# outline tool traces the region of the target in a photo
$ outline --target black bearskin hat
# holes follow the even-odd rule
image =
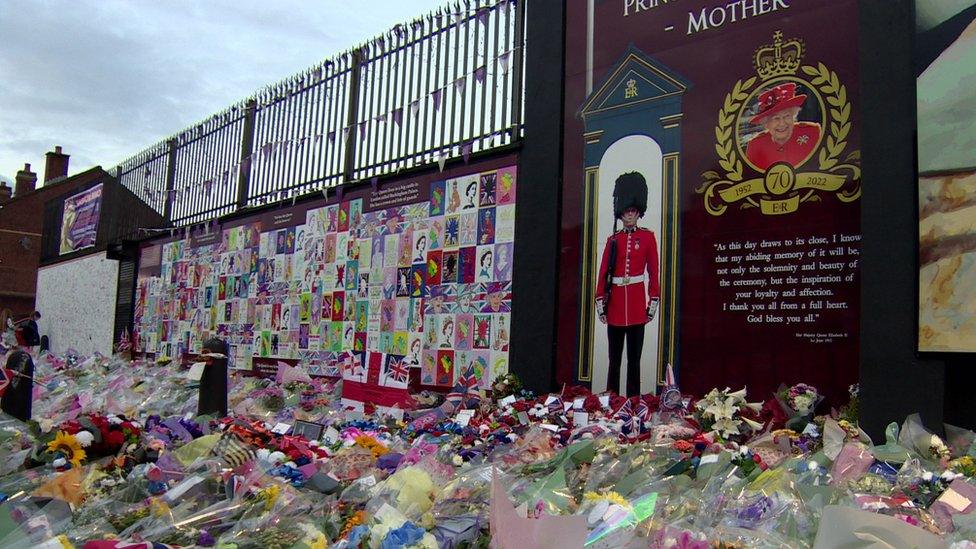
[[[645,214],[647,207],[648,188],[644,177],[639,172],[630,172],[620,175],[616,180],[613,193],[614,213],[616,218],[621,218],[625,210],[632,207],[638,210],[641,217]]]

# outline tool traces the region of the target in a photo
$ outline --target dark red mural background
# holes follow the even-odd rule
[[[752,399],[766,398],[781,383],[808,382],[820,388],[832,402],[844,401],[847,386],[858,379],[859,271],[858,267],[859,201],[838,199],[837,190],[817,189],[790,213],[768,216],[755,207],[741,208],[745,200],[730,203],[723,215],[713,215],[705,209],[703,173],[712,170],[724,175],[716,150],[718,114],[736,83],[757,76],[754,54],[781,32],[782,40],[802,40],[804,66],[827,68],[827,89],[832,75],[844,89],[843,103],[838,100],[839,86],[823,91],[824,84],[799,69],[794,76],[817,84],[824,107],[822,150],[842,137],[845,145],[837,160],[857,166],[859,145],[858,18],[856,1],[754,2],[779,9],[760,15],[740,11],[742,3],[690,1],[674,2],[624,16],[625,1],[595,1],[593,17],[593,85],[596,89],[631,45],[683,76],[692,85],[683,96],[679,182],[679,279],[677,367],[683,391],[700,394],[715,386],[748,387]],[[580,0],[567,5],[564,172],[559,299],[557,381],[574,382],[578,364],[580,271],[583,205],[583,123],[577,113],[586,99],[587,57],[587,2]],[[734,3],[736,14],[726,10],[722,26],[688,34],[691,18]],[[843,188],[852,193],[860,181],[848,172],[823,170],[816,154],[795,172],[826,173],[848,178]],[[740,280],[765,280],[764,286],[735,286]],[[735,294],[757,289],[764,293],[746,298]],[[745,165],[745,178],[763,177]],[[738,265],[746,269],[741,275],[730,272]],[[801,254],[793,260],[776,254]],[[751,91],[762,86],[758,78]]]

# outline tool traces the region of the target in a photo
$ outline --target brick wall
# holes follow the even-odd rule
[[[57,197],[73,194],[79,187],[103,177],[105,173],[99,168],[93,168],[79,174],[48,185],[22,196],[16,196],[0,207],[0,310],[8,308],[18,315],[26,315],[34,309],[38,265],[40,261],[41,237],[43,222],[44,203]]]

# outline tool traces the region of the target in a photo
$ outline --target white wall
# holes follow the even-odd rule
[[[39,325],[41,334],[49,337],[52,352],[59,354],[71,348],[86,356],[96,352],[108,355],[112,353],[115,308],[118,278],[118,262],[107,258],[103,252],[39,269],[36,298],[36,308],[42,315]]]

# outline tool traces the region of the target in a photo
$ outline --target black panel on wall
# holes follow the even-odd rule
[[[885,1],[863,0],[859,3],[861,32],[859,39],[861,76],[861,87],[865,92],[860,111],[862,122],[862,164],[864,180],[861,202],[862,235],[861,258],[862,295],[861,316],[861,424],[873,439],[883,441],[883,429],[889,421],[902,421],[908,414],[919,412],[926,425],[937,432],[942,430],[945,366],[941,360],[919,358],[916,353],[917,325],[917,185],[915,158],[915,76],[913,62],[914,13],[912,0]]]
[[[132,258],[119,259],[119,270],[113,334],[113,344],[119,341],[123,332],[131,328],[133,316],[133,302],[136,280],[136,260]]]
[[[525,100],[524,113],[525,141],[520,155],[513,286],[512,336],[510,367],[523,381],[527,388],[539,392],[551,391],[555,383],[555,318],[558,275],[558,231],[560,216],[562,119],[564,28],[565,9],[562,2],[533,0],[526,3]]]

